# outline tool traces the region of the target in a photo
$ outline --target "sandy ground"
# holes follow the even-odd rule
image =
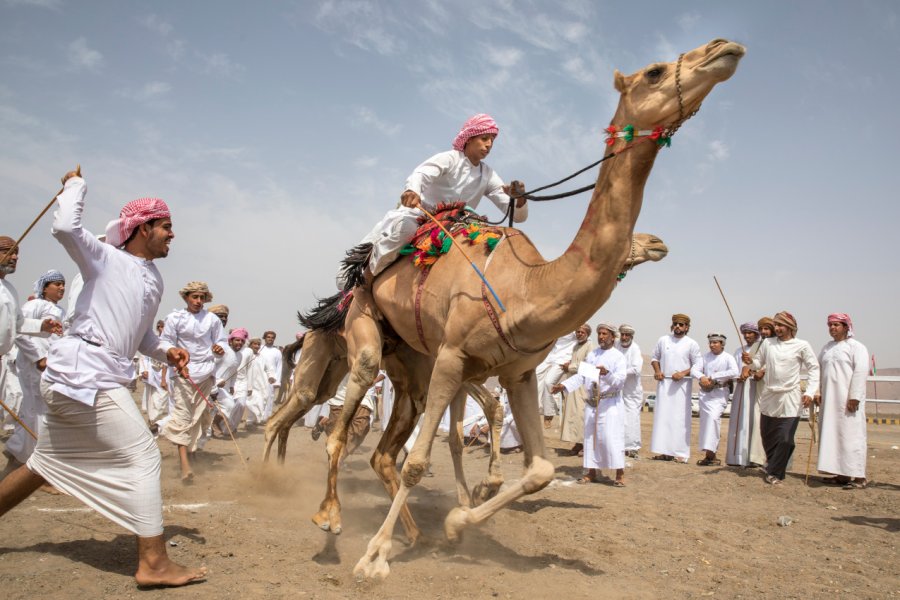
[[[393,548],[392,573],[385,582],[356,582],[351,571],[387,512],[389,501],[367,463],[379,433],[371,433],[360,453],[350,458],[340,485],[345,531],[340,537],[320,531],[310,522],[325,489],[324,443],[313,443],[306,428],[293,429],[286,466],[261,474],[262,432],[238,433],[238,443],[251,468],[242,467],[231,441],[212,440],[199,458],[193,487],[181,486],[173,446],[162,441],[166,533],[171,556],[186,564],[206,563],[211,571],[207,582],[175,590],[138,591],[134,583],[135,553],[133,537],[68,497],[37,493],[0,520],[0,592],[3,598],[148,598],[157,596],[203,598],[289,597],[320,598],[565,598],[627,597],[812,598],[851,593],[857,598],[900,597],[898,550],[900,535],[900,426],[869,425],[869,473],[875,484],[863,491],[847,491],[804,480],[810,428],[801,422],[793,469],[784,485],[773,489],[755,469],[709,468],[651,461],[646,448],[628,470],[626,489],[602,484],[574,485],[573,477],[580,474],[580,459],[561,455],[568,448],[548,431],[549,456],[557,466],[556,480],[547,488],[515,504],[453,546],[443,539],[442,519],[456,503],[448,447],[443,436],[435,443],[433,477],[424,479],[411,496],[411,508],[424,534],[415,547],[407,547],[398,529]],[[465,462],[470,485],[478,482],[488,466],[485,450],[466,451]],[[521,455],[505,455],[502,468],[509,481],[520,474]],[[648,444],[652,414],[643,413],[644,439]],[[782,515],[794,519],[786,528],[775,523]]]

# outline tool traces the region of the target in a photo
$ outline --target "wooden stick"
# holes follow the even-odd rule
[[[7,413],[11,415],[16,422],[23,427],[30,436],[35,440],[37,440],[37,437],[35,433],[19,418],[17,414],[13,411],[0,399],[0,405]]]
[[[208,399],[189,375],[188,374],[187,379],[201,397],[210,407],[214,407],[222,414],[224,422],[231,438],[236,448],[239,458],[244,466],[249,470],[249,467],[241,452],[227,418],[224,416],[224,412],[216,401]]]
[[[808,420],[811,430],[811,437],[809,447],[805,479],[805,483],[808,487],[811,464],[812,450],[813,446],[816,441],[816,432],[815,428],[816,420],[816,406],[813,402],[808,409],[810,409],[809,422]]]
[[[0,264],[5,263],[8,258],[19,245],[37,223],[53,205],[59,195],[65,190],[64,186],[50,201],[40,213],[32,222],[22,235],[18,239],[13,247],[9,249],[0,261]],[[80,176],[80,165],[77,165],[75,172]]]
[[[458,242],[442,224],[420,204],[418,208],[430,219],[448,236],[451,241],[469,262],[471,266],[482,280],[485,285],[491,293],[498,304],[501,312],[506,312],[505,308],[500,299],[487,280],[485,276],[475,264]]]
[[[746,350],[740,330],[736,323],[729,305],[722,289],[715,275],[714,280],[722,298],[737,334],[739,343],[743,354]],[[743,389],[741,395],[738,399],[737,413],[733,409],[731,412],[732,415],[736,414],[739,422],[740,420],[740,412],[742,407]],[[735,434],[732,446],[732,453],[736,455],[739,430],[739,423],[735,430]],[[743,363],[739,366],[743,369]]]

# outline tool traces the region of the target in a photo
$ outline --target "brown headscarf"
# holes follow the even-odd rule
[[[182,298],[184,298],[193,293],[201,293],[205,294],[205,302],[212,302],[213,296],[205,282],[199,281],[193,281],[185,285],[179,292]]]
[[[773,319],[774,324],[778,324],[791,329],[793,334],[796,334],[798,328],[796,319],[794,318],[792,314],[786,311],[781,311],[776,314]]]
[[[680,313],[672,314],[672,323],[679,322],[683,322],[690,326],[691,319],[688,315]]]
[[[757,325],[758,328],[761,329],[765,326],[769,327],[770,329],[774,330],[774,321],[769,317],[763,317],[758,320]]]

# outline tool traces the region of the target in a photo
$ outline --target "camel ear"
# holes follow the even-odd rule
[[[626,77],[616,69],[614,71],[614,85],[616,89],[619,93],[624,93],[626,90],[626,83],[627,85]]]

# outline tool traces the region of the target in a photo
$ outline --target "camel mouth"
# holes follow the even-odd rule
[[[729,76],[736,70],[738,62],[745,55],[746,51],[744,47],[734,42],[730,42],[718,48],[715,53],[710,56],[700,64],[697,68],[701,70],[714,72],[719,71],[725,73]]]

